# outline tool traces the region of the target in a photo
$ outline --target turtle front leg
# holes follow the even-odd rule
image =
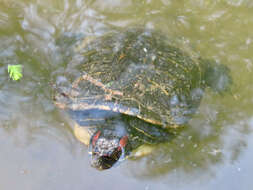
[[[152,145],[145,144],[140,146],[137,149],[133,150],[130,157],[134,159],[136,159],[146,156],[150,154],[154,151],[155,147],[156,146]]]
[[[81,142],[87,146],[88,146],[90,141],[91,135],[86,127],[82,127],[77,124],[75,124],[74,127],[74,134],[77,139]]]

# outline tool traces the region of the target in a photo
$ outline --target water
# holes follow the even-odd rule
[[[20,1],[1,0],[0,7],[0,148],[1,152],[0,163],[0,189],[78,189],[143,189],[147,190],[156,189],[211,189],[239,189],[248,190],[253,184],[251,179],[253,168],[251,162],[253,151],[252,131],[253,125],[253,79],[252,75],[253,27],[253,3],[248,0],[187,0],[183,1],[161,0],[120,0],[116,1],[108,0],[63,0],[38,0]],[[62,49],[56,45],[62,35],[74,34],[99,36],[116,27],[129,27],[133,25],[139,25],[160,30],[183,46],[190,47],[196,53],[205,57],[212,58],[226,65],[230,68],[234,82],[231,92],[220,96],[207,89],[198,113],[190,122],[190,127],[181,133],[173,143],[159,146],[154,153],[142,159],[126,161],[117,167],[107,171],[100,172],[90,167],[87,149],[74,138],[71,128],[52,103],[52,86],[57,79],[61,78],[68,63],[66,58],[69,52],[68,43],[62,42]],[[18,82],[13,82],[8,78],[7,69],[7,64],[22,64],[24,69],[24,78]]]

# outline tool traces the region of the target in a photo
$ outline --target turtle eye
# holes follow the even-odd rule
[[[97,133],[93,136],[92,141],[92,145],[95,146],[96,142],[98,139],[101,133],[101,131],[97,131],[99,132],[95,132]]]

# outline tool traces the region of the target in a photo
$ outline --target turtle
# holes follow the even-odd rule
[[[160,31],[143,28],[132,28],[123,30],[115,30],[98,37],[84,38],[74,49],[75,54],[68,64],[68,72],[75,72],[74,76],[67,76],[64,84],[58,84],[55,91],[54,102],[57,107],[67,113],[74,126],[73,130],[76,138],[89,147],[89,154],[91,154],[91,165],[100,170],[108,169],[132,155],[142,156],[150,153],[157,144],[171,141],[175,136],[175,131],[184,127],[197,111],[206,88],[210,88],[219,94],[228,90],[232,82],[229,68],[212,59],[206,59],[193,55],[185,49],[175,46],[167,36]]]

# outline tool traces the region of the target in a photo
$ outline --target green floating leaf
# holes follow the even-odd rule
[[[11,79],[16,81],[22,78],[23,77],[22,70],[22,65],[8,65],[8,72]]]

